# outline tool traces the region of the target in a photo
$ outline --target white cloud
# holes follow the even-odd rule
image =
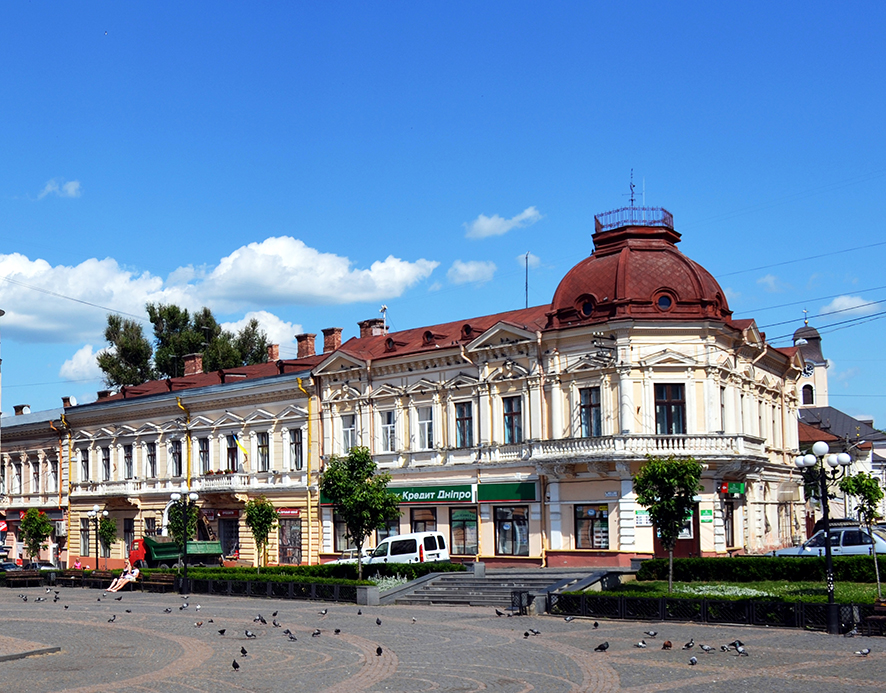
[[[861,297],[848,295],[842,295],[834,299],[828,304],[824,306],[819,310],[819,314],[832,313],[838,311],[842,311],[845,316],[857,315],[862,315],[872,313],[880,309],[881,305],[873,304]]]
[[[510,219],[505,219],[496,214],[490,217],[481,214],[472,222],[463,224],[467,232],[465,237],[475,239],[493,236],[502,235],[514,228],[526,227],[540,220],[542,216],[536,207],[532,206]]]
[[[91,380],[102,380],[102,373],[96,362],[98,353],[93,351],[93,345],[87,344],[76,351],[74,355],[63,363],[59,372],[59,376],[64,379],[72,381]]]
[[[724,287],[724,293],[728,302],[733,302],[737,300],[742,296],[741,292],[736,291],[730,287]]]
[[[273,237],[240,248],[221,260],[201,285],[200,292],[208,302],[216,302],[232,309],[246,305],[291,304],[323,305],[359,302],[372,302],[399,296],[416,283],[428,277],[440,263],[423,259],[411,263],[390,255],[382,261],[374,261],[369,269],[356,269],[347,257],[321,252],[292,237]]]
[[[443,285],[439,282],[435,282],[429,286],[428,289],[429,292],[435,292],[441,290]]]
[[[489,261],[470,261],[464,262],[460,260],[456,260],[447,272],[447,277],[450,282],[454,284],[477,283],[489,281],[493,276],[497,268],[493,262]]]
[[[772,293],[780,293],[788,289],[790,287],[785,284],[776,276],[772,274],[768,274],[757,279],[757,284],[762,285],[767,292]]]
[[[42,199],[48,195],[53,194],[59,197],[70,198],[76,198],[81,196],[81,185],[79,181],[69,181],[60,183],[55,179],[50,179],[39,194],[37,199]]]
[[[253,318],[257,319],[261,328],[267,335],[271,343],[283,346],[295,343],[294,335],[304,332],[303,325],[287,322],[267,311],[249,311],[240,321],[221,323],[222,329],[235,333],[244,328]]]
[[[527,263],[527,253],[528,255],[528,267],[533,269],[538,267],[541,263],[541,259],[530,252],[516,256],[516,260],[517,264],[524,268],[526,267]]]

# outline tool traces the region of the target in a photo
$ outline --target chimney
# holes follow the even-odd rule
[[[20,405],[14,405],[14,412],[16,416],[30,414],[30,405],[26,404],[22,404]]]
[[[111,394],[111,390],[103,390],[97,392],[97,400],[101,400],[109,398]]]
[[[374,336],[383,335],[387,333],[384,318],[372,318],[357,323],[360,329],[360,339]]]
[[[306,333],[296,335],[298,351],[297,354],[297,358],[303,358],[313,356],[315,355],[315,346],[316,334]]]
[[[322,329],[324,341],[323,353],[331,353],[341,347],[341,338],[342,328],[336,327]]]
[[[268,362],[273,362],[279,360],[279,344],[272,344],[267,347]]]
[[[63,396],[62,398],[63,408],[68,408],[74,405],[70,396]]]
[[[202,357],[202,353],[192,353],[184,356],[184,377],[187,377],[202,374],[203,370]]]

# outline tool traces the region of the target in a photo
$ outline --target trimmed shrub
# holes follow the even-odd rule
[[[742,556],[734,558],[674,558],[674,580],[680,582],[753,582],[774,580],[799,581],[825,581],[825,557]],[[872,556],[835,556],[833,562],[835,579],[839,581],[865,583],[876,581]],[[651,559],[643,562],[637,574],[637,581],[667,580],[668,575],[668,559]],[[886,575],[886,556],[878,556],[881,575]]]

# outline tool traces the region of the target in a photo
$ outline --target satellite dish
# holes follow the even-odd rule
[[[71,406],[77,406],[77,401],[76,397],[72,396],[71,396],[69,400]]]

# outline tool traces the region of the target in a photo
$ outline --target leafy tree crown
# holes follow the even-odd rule
[[[649,510],[650,517],[661,538],[662,544],[667,550],[672,550],[685,521],[689,517],[694,505],[694,497],[701,488],[699,484],[702,472],[702,465],[692,458],[677,458],[673,456],[667,458],[658,458],[650,457],[634,478],[634,487],[638,503]]]

